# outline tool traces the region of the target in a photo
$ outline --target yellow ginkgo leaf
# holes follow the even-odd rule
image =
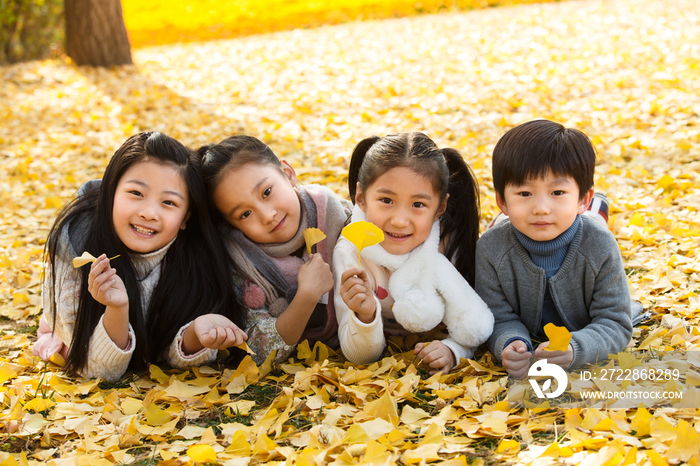
[[[44,411],[51,408],[55,406],[55,402],[47,398],[35,398],[24,405],[24,410],[28,411],[32,410],[38,413],[39,412]]]
[[[94,262],[97,258],[92,255],[86,251],[79,257],[73,258],[72,262],[74,268],[79,268],[83,266],[88,263]],[[121,255],[118,255],[113,257],[107,260],[113,260]]]
[[[571,333],[564,327],[560,327],[548,322],[544,327],[545,332],[551,343],[544,349],[548,351],[567,351],[571,337]]]
[[[311,250],[312,246],[318,243],[326,238],[326,234],[318,228],[308,228],[303,231],[303,235],[305,239],[308,254],[311,255]]]
[[[211,446],[207,445],[193,445],[188,448],[187,454],[194,463],[205,463],[216,462],[217,458],[216,452]]]
[[[349,224],[342,229],[341,234],[358,248],[358,268],[360,264],[361,251],[366,247],[381,243],[384,239],[384,235],[382,230],[370,222],[362,221]]]
[[[242,344],[237,346],[237,348],[239,348],[245,351],[249,354],[253,355],[257,354],[246,344],[248,343],[244,342]]]

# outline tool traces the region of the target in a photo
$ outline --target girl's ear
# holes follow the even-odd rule
[[[356,205],[358,205],[362,211],[362,212],[366,213],[366,205],[364,197],[364,193],[362,191],[360,187],[360,183],[358,182],[357,181],[355,200]]]
[[[191,215],[191,211],[188,211],[185,216],[180,227],[181,230],[185,230],[186,228],[186,223],[190,217]]]
[[[297,180],[295,171],[293,168],[286,160],[281,160],[282,169],[285,175],[289,180],[292,187],[296,186]]]
[[[503,214],[508,215],[507,210],[507,205],[498,192],[496,192],[496,202],[499,208]]]
[[[593,198],[594,193],[594,189],[592,188],[591,187],[581,199],[578,208],[578,214],[580,215],[584,213],[588,208]]]
[[[447,193],[444,199],[440,205],[436,213],[434,221],[435,221],[442,216],[445,212],[447,207],[447,203],[450,195]]]

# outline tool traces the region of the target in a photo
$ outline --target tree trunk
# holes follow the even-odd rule
[[[132,64],[130,46],[124,22],[120,0],[65,0],[66,54],[78,65],[87,65],[107,67],[113,65]]]

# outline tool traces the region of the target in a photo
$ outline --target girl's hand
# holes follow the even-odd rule
[[[88,290],[94,299],[105,306],[128,311],[128,296],[123,282],[120,277],[116,274],[116,269],[110,267],[109,259],[107,258],[106,254],[102,254],[92,263],[88,277]]]
[[[425,343],[417,343],[414,350],[414,354],[431,368],[430,375],[433,375],[439,372],[447,373],[456,365],[455,361],[455,357],[451,349],[439,340],[435,340],[427,344]]]
[[[321,254],[316,253],[310,256],[309,260],[299,268],[297,279],[298,281],[298,292],[305,293],[313,297],[315,302],[318,302],[321,297],[333,288],[334,283],[332,273],[328,264],[323,261]]]
[[[195,319],[192,325],[194,332],[202,347],[214,349],[223,349],[234,346],[239,346],[248,338],[246,334],[225,316],[214,314],[206,314]],[[184,348],[187,353],[191,354],[195,352],[190,349]]]
[[[566,351],[546,351],[544,348],[548,347],[550,342],[548,341],[540,344],[536,349],[534,354],[536,359],[546,359],[548,363],[555,364],[567,370],[573,360],[573,347],[569,344]]]
[[[523,340],[515,340],[506,346],[502,352],[502,362],[509,375],[519,380],[524,379],[528,372],[530,365],[531,354],[528,350],[527,345]]]
[[[353,268],[345,271],[341,276],[340,295],[347,306],[357,315],[358,319],[364,323],[371,323],[375,320],[376,306],[374,296],[366,271],[360,268]]]

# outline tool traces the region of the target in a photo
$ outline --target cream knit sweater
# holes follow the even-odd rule
[[[66,225],[62,232],[54,266],[56,274],[55,289],[51,287],[52,280],[50,268],[43,285],[43,306],[45,310],[50,309],[51,299],[56,298],[55,328],[52,312],[43,313],[49,325],[54,328],[54,335],[69,346],[72,340],[78,309],[81,278],[80,270],[73,268],[72,259],[83,253],[75,250],[69,236],[70,227]],[[87,363],[81,375],[87,378],[102,378],[111,382],[118,380],[126,371],[133,353],[135,337],[133,327],[129,326],[129,346],[123,350],[112,341],[105,329],[102,316],[89,340]],[[134,254],[130,256],[136,269],[143,311],[147,312],[152,294],[160,278],[161,264],[172,242],[158,250],[145,254]],[[181,368],[205,364],[215,360],[218,350],[205,348],[197,353],[187,356],[182,351],[182,340],[185,331],[191,322],[182,327],[171,344],[168,353],[163,356],[167,363],[176,368]]]

